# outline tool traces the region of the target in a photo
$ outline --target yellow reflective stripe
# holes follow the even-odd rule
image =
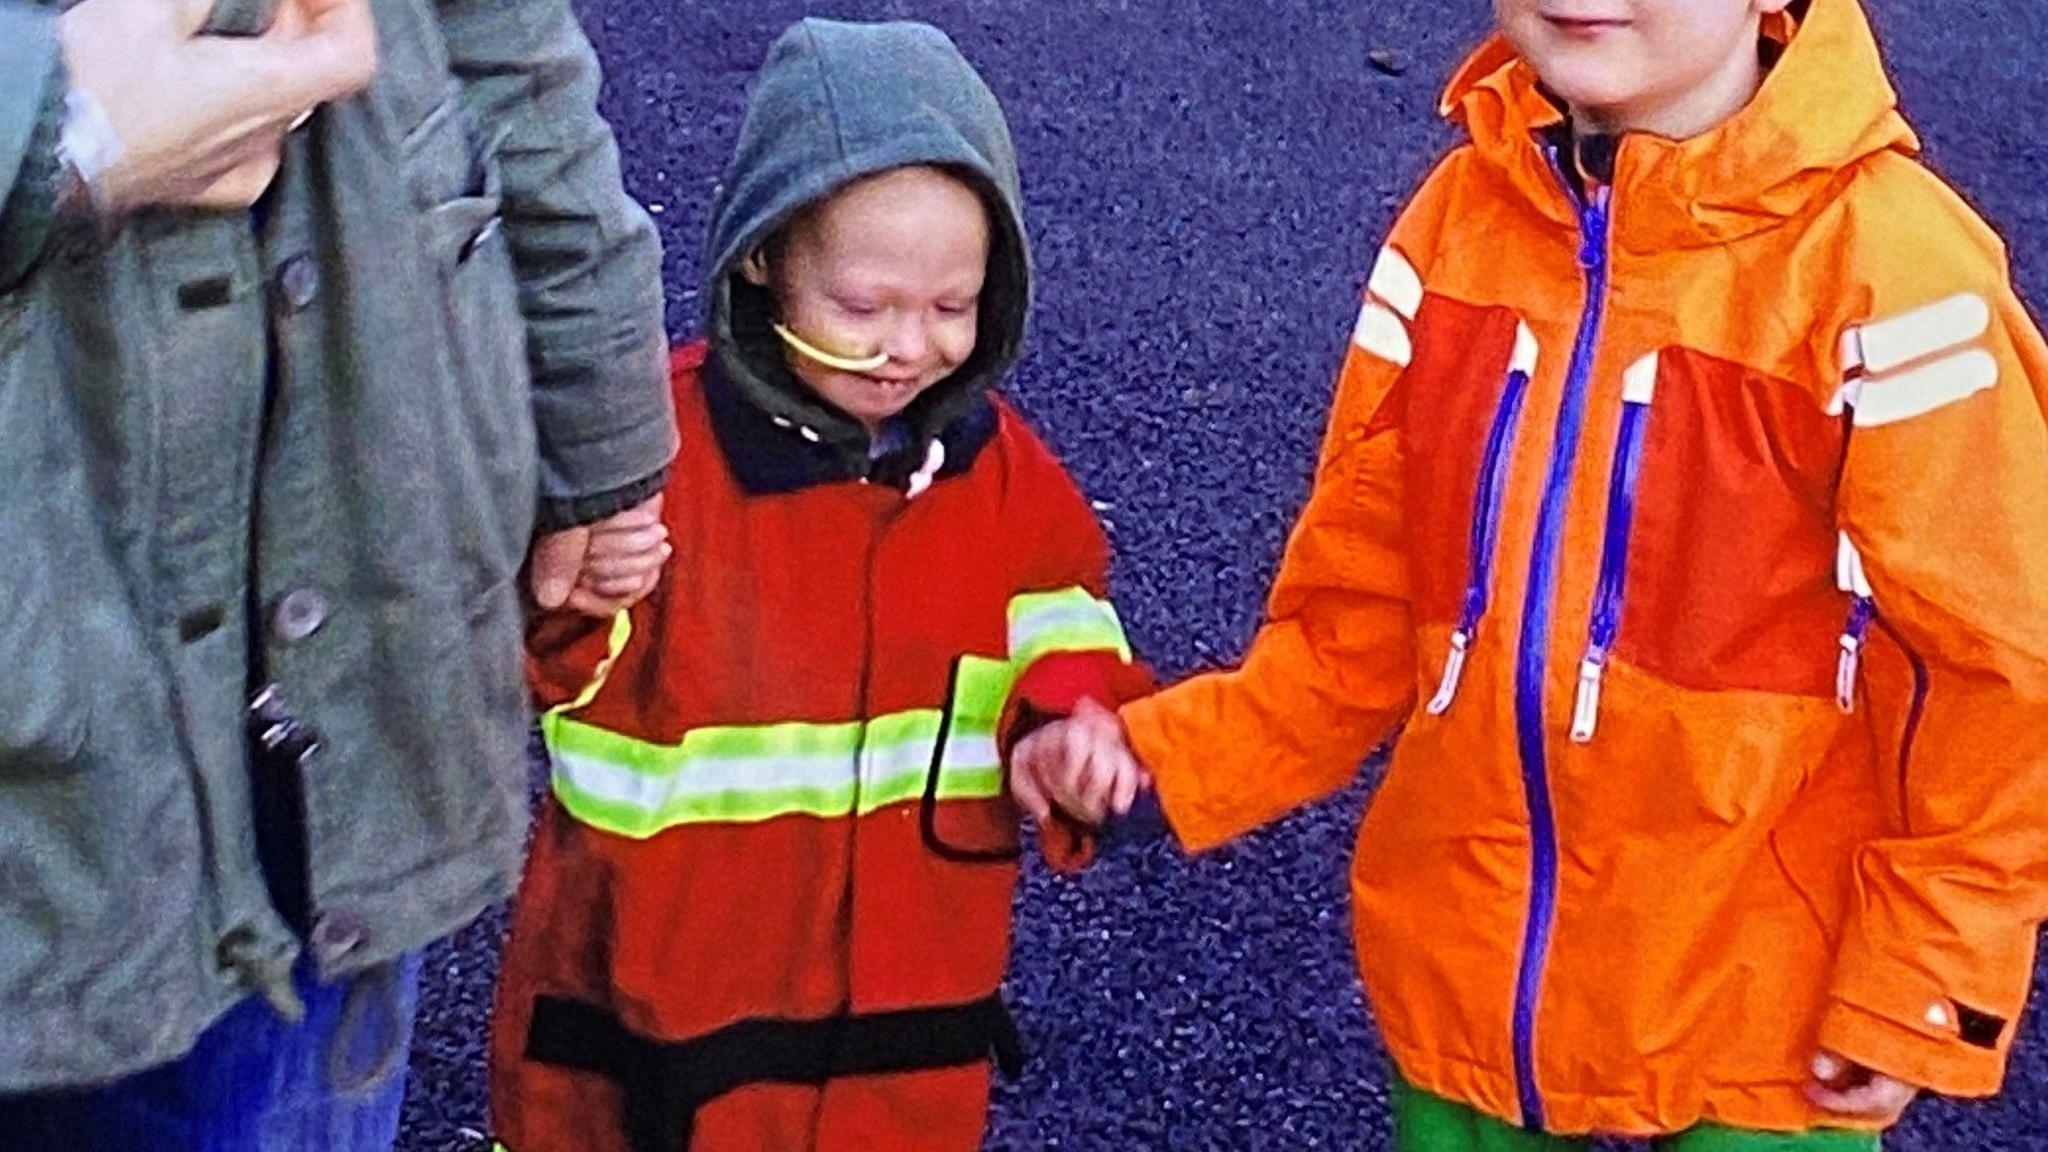
[[[675,745],[642,741],[562,716],[553,716],[544,728],[554,763],[553,789],[566,810],[587,824],[620,835],[641,839],[677,825],[709,822],[746,823],[799,814],[830,818],[868,812],[923,796],[939,734],[940,712],[916,710],[879,717],[872,722],[828,725],[797,724],[697,729]],[[986,799],[1000,793],[1002,780],[991,717],[955,715],[937,788],[939,799]]]
[[[1007,661],[968,655],[961,658],[952,697],[953,730],[957,733],[964,728],[972,733],[993,735],[1007,706],[1016,675],[1016,666]]]
[[[608,640],[608,653],[595,670],[590,681],[576,698],[549,711],[548,716],[579,711],[591,703],[601,690],[632,634],[631,616],[629,610],[621,610],[614,615]]]
[[[1131,661],[1131,651],[1115,607],[1078,586],[1051,592],[1030,593],[1013,598],[1008,609],[1010,659],[1013,666],[1021,669],[1042,656],[1056,652],[1079,651],[1114,651],[1125,663]]]

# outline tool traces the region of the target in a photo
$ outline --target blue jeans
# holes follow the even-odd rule
[[[317,985],[302,964],[296,982],[308,1012],[302,1024],[290,1025],[259,998],[246,999],[207,1031],[186,1058],[97,1089],[0,1098],[0,1148],[8,1152],[390,1152],[397,1135],[418,991],[419,961],[415,956],[341,984]]]

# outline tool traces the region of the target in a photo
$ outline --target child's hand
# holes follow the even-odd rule
[[[1816,1055],[1812,1063],[1813,1078],[1805,1092],[1812,1103],[1830,1113],[1859,1119],[1889,1122],[1897,1119],[1919,1093],[1916,1087],[1854,1063],[1832,1052],[1823,1050]]]
[[[662,568],[672,552],[662,520],[663,499],[659,494],[642,504],[597,523],[550,534],[535,543],[530,576],[534,600],[545,610],[565,608],[595,617],[608,617],[644,599],[657,585]]]
[[[1019,804],[1038,821],[1048,820],[1055,805],[1074,820],[1099,826],[1109,815],[1126,816],[1139,793],[1150,786],[1149,777],[1138,763],[1116,715],[1093,700],[1082,699],[1070,717],[1045,725],[1025,738],[1012,752],[1010,768],[1011,789]]]

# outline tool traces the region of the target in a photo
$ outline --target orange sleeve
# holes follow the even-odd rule
[[[1262,624],[1239,667],[1197,676],[1121,710],[1134,748],[1153,775],[1164,812],[1183,843],[1192,850],[1211,848],[1347,784],[1368,754],[1391,736],[1414,704],[1416,657],[1408,591],[1399,390],[1410,344],[1405,326],[1416,312],[1446,176],[1440,169],[1399,221],[1380,260],[1338,379],[1335,400],[1307,505],[1292,531]]]
[[[2038,925],[2048,914],[2048,514],[2048,346],[2008,285],[2002,245],[1960,201],[1928,179],[1888,193],[1900,199],[1885,212],[1894,227],[1854,271],[1868,298],[1840,344],[1853,427],[1840,497],[1841,519],[1882,623],[1914,657],[1920,680],[1902,754],[1900,827],[1859,849],[1852,881],[1853,898],[1820,1043],[1860,1063],[1936,1092],[1969,1096],[1997,1092],[2016,1021],[2028,1000]]]

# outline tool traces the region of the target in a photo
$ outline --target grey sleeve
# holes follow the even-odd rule
[[[0,293],[16,287],[43,252],[50,231],[60,169],[57,150],[63,123],[65,84],[53,10],[0,0]]]
[[[440,24],[465,105],[486,139],[495,140],[502,165],[505,226],[517,270],[534,378],[541,489],[540,526],[543,531],[599,519],[656,490],[677,446],[669,384],[659,241],[651,219],[622,188],[617,143],[596,108],[600,77],[595,53],[566,0],[438,0]]]

